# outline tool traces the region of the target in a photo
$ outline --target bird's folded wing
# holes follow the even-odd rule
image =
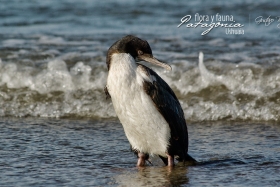
[[[142,70],[146,71],[146,74],[150,76],[150,81],[143,81],[143,87],[146,93],[149,95],[158,111],[159,111],[168,123],[171,130],[171,138],[175,140],[179,144],[183,144],[178,146],[182,146],[188,149],[188,136],[186,122],[184,117],[184,113],[178,100],[176,96],[172,90],[168,85],[157,73],[143,65],[140,65]]]

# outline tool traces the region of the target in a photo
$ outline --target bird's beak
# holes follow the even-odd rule
[[[169,71],[172,70],[171,66],[167,64],[166,63],[159,60],[155,58],[151,55],[144,54],[142,55],[137,56],[137,59],[140,60],[141,60],[152,63],[153,64],[164,68]]]

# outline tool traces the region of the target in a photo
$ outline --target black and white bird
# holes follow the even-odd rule
[[[145,61],[162,67],[168,70],[172,70],[169,65],[153,57],[151,49],[148,42],[134,36],[128,35],[117,41],[109,48],[106,61],[108,69],[108,73],[107,84],[105,88],[105,92],[107,96],[111,97],[115,111],[119,119],[123,126],[126,135],[131,145],[133,151],[137,154],[138,158],[137,166],[144,166],[150,155],[158,155],[167,166],[174,166],[174,157],[179,161],[189,162],[193,165],[196,161],[188,154],[188,133],[183,111],[175,94],[165,81],[155,72],[149,68],[135,61]]]

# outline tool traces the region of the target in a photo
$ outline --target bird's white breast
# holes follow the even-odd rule
[[[147,75],[141,68],[137,66],[134,59],[129,54],[123,53],[113,54],[111,58],[110,68],[107,81],[107,88],[111,96],[114,108],[118,117],[124,128],[125,133],[132,147],[144,153],[156,154],[166,156],[166,153],[169,142],[170,134],[170,129],[168,124],[163,117],[157,110],[153,102],[143,89],[143,81],[153,81],[154,77]]]

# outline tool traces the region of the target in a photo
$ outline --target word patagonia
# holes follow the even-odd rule
[[[197,17],[194,19],[198,21],[194,23],[189,23],[190,20],[191,22],[192,17],[191,15],[187,15],[181,18],[181,22],[177,27],[178,29],[181,25],[185,24],[187,28],[195,28],[199,27],[203,28],[207,28],[206,30],[201,33],[201,35],[205,35],[209,33],[213,28],[217,28],[221,27],[226,28],[240,28],[245,26],[239,23],[235,23],[234,19],[233,21],[233,16],[223,17],[222,19],[222,16],[218,14],[216,14],[216,18],[217,20],[228,19],[232,20],[233,23],[222,23],[219,21],[215,23],[213,15],[209,17],[208,15],[206,16],[201,16],[197,14]],[[211,23],[203,23],[203,21],[210,21],[211,18]]]

